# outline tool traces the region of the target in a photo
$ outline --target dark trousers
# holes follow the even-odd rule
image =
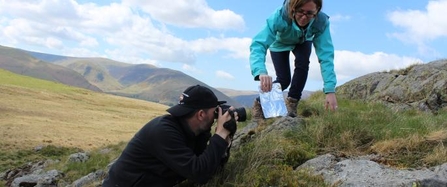
[[[305,86],[307,80],[309,68],[310,58],[312,43],[311,41],[307,41],[303,43],[296,45],[292,52],[295,57],[294,64],[295,68],[291,77],[290,63],[289,58],[290,51],[278,52],[270,52],[276,73],[276,79],[273,83],[280,83],[282,90],[287,89],[289,85],[291,85],[289,91],[288,96],[298,100],[301,100],[302,92]]]

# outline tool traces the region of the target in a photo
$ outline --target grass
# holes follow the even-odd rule
[[[380,104],[338,98],[338,112],[327,111],[323,108],[324,94],[320,92],[312,95],[309,99],[300,102],[298,109],[301,116],[305,116],[302,129],[260,135],[232,151],[231,157],[224,170],[216,176],[206,186],[332,186],[325,183],[321,176],[314,176],[306,171],[295,171],[297,166],[319,155],[329,153],[345,157],[370,154],[377,154],[384,158],[376,162],[397,168],[417,168],[434,166],[447,162],[447,110],[442,110],[435,114],[412,110],[401,112],[394,111]],[[20,166],[28,162],[48,159],[57,160],[46,169],[58,169],[66,175],[61,181],[69,183],[91,172],[103,169],[120,154],[127,142],[140,127],[155,116],[165,113],[166,106],[143,101],[97,93],[30,78],[10,74],[0,70],[0,159],[0,172]],[[68,163],[68,155],[84,150],[89,153],[90,159],[84,163]],[[43,146],[42,151],[33,151],[35,146]],[[239,124],[239,129],[248,124],[243,122]],[[274,120],[266,120],[267,124],[271,124]],[[7,76],[13,76],[8,82]],[[250,119],[250,110],[247,115]]]

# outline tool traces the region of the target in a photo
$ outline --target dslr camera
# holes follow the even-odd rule
[[[234,112],[237,112],[238,116],[238,117],[237,121],[242,122],[246,120],[246,112],[245,108],[242,107],[231,110],[230,109],[231,106],[222,104],[218,106],[222,108],[222,114],[223,114],[227,111],[228,111],[232,119],[224,123],[223,127],[229,131],[230,131],[230,136],[232,137],[235,133],[237,129],[237,125],[236,120],[234,114]],[[214,118],[217,119],[218,117],[218,109],[217,107],[215,113]]]

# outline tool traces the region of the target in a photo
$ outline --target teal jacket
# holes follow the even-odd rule
[[[298,25],[287,16],[287,5],[279,8],[267,19],[265,27],[254,37],[250,46],[250,62],[251,72],[255,79],[256,80],[260,74],[268,74],[265,64],[265,60],[267,49],[269,49],[274,52],[288,51],[292,51],[296,45],[304,42],[305,41],[312,41],[320,64],[320,68],[324,83],[323,92],[326,93],[335,93],[336,77],[334,69],[334,49],[330,33],[329,18],[325,13],[321,12],[313,19],[311,21],[305,30],[300,29]]]

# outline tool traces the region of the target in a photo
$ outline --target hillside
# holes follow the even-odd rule
[[[219,99],[227,102],[227,104],[239,107],[251,107],[254,99],[259,95],[256,92],[221,88],[216,89],[182,72],[166,68],[159,68],[155,66],[147,64],[132,64],[120,62],[104,58],[94,58],[72,57],[35,52],[5,47],[1,47],[0,52],[5,60],[2,66],[0,62],[0,68],[1,68],[21,74],[74,86],[90,89],[97,91],[99,90],[111,94],[150,101],[171,106],[178,102],[178,94],[189,86],[198,84],[206,86],[213,90]],[[34,68],[31,73],[27,73],[29,68],[36,60],[44,68]],[[302,99],[308,98],[312,92],[308,91],[303,91]],[[79,86],[81,82],[86,82],[89,86]],[[56,76],[48,76],[56,73],[58,78],[53,78]]]
[[[57,82],[68,85],[111,94],[150,101],[171,106],[178,102],[179,93],[184,90],[189,86],[198,84],[206,86],[213,90],[219,99],[227,101],[229,105],[242,106],[237,101],[214,88],[182,72],[166,68],[160,68],[147,64],[132,64],[120,62],[104,58],[94,58],[72,57],[41,53],[8,47],[0,46],[0,68],[19,74],[25,75],[41,79]]]
[[[22,50],[6,47],[0,46],[0,68],[19,74],[30,76],[46,80],[63,83],[63,84],[89,89],[95,91],[101,91],[99,88],[89,83],[85,78],[74,71],[63,67],[42,61],[33,57],[26,52]]]
[[[21,75],[0,69],[0,105],[0,147],[4,150],[13,150],[27,148],[31,148],[42,145],[51,145],[82,148],[88,150],[123,141],[128,141],[139,128],[155,116],[166,113],[167,106],[146,101],[111,95],[74,87]]]

